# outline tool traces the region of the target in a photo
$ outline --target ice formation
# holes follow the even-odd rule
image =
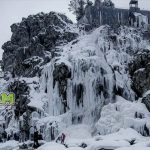
[[[141,38],[139,33],[135,33],[138,32],[132,28],[121,27],[118,35],[112,32],[109,26],[102,26],[94,31],[90,34],[85,35],[81,36],[76,40],[68,44],[64,47],[61,54],[58,58],[54,58],[50,63],[46,65],[43,71],[41,79],[41,88],[46,92],[48,100],[49,114],[55,116],[60,115],[68,111],[72,113],[72,118],[73,123],[90,123],[98,120],[100,116],[101,108],[109,103],[113,103],[116,101],[115,94],[119,94],[132,102],[134,99],[134,94],[130,86],[130,81],[128,73],[126,69],[127,65],[131,58],[130,53],[135,53],[138,49],[145,48],[146,44]],[[54,73],[57,68],[58,75],[60,72],[60,76],[56,77]],[[62,75],[66,74],[64,67],[69,74],[67,77]],[[59,78],[62,80],[60,84]],[[62,89],[59,87],[62,86]]]
[[[7,129],[7,133],[11,133],[11,131],[18,132],[19,125],[23,125],[25,121],[24,117],[28,117],[26,122],[31,125],[30,131],[32,132],[34,125],[41,132],[44,140],[51,143],[44,144],[39,150],[54,149],[66,150],[66,147],[58,143],[52,142],[62,133],[66,133],[66,143],[70,150],[82,150],[83,146],[87,150],[96,150],[101,148],[110,149],[115,149],[123,147],[132,147],[132,143],[141,145],[145,145],[142,147],[148,147],[148,141],[150,139],[142,136],[150,136],[150,114],[146,107],[142,102],[142,98],[135,102],[135,93],[131,87],[131,78],[129,74],[129,63],[133,58],[134,54],[145,49],[149,50],[149,41],[143,39],[142,31],[131,27],[121,26],[117,29],[104,25],[89,32],[86,32],[81,29],[79,34],[79,30],[68,23],[68,24],[60,17],[54,13],[50,15],[53,19],[53,14],[67,29],[68,35],[66,35],[62,28],[54,28],[60,39],[51,44],[58,44],[52,52],[52,56],[48,51],[46,56],[50,55],[48,62],[43,64],[43,66],[36,65],[25,69],[21,66],[18,66],[22,69],[18,73],[23,73],[25,76],[32,70],[31,76],[18,78],[10,76],[10,80],[6,82],[2,78],[0,81],[2,83],[1,92],[6,92],[8,87],[12,90],[19,86],[19,90],[23,93],[21,96],[30,102],[26,104],[22,102],[24,99],[19,98],[21,105],[28,108],[20,113],[18,116],[16,109],[9,108],[4,107],[0,108],[0,121],[5,122]],[[30,63],[31,60],[41,60],[46,59],[44,53],[41,58],[37,57],[30,57],[33,59],[25,59],[25,63]],[[18,143],[12,141],[7,143],[9,145],[15,149],[15,148]],[[62,41],[65,36],[71,36],[73,40]],[[41,70],[39,77],[34,69],[39,66],[38,70]],[[10,46],[8,42],[5,47]],[[6,69],[10,69],[8,64]],[[16,84],[10,86],[12,82]],[[48,38],[49,38],[49,35],[44,35]],[[39,15],[35,17],[39,19]],[[1,147],[6,146],[6,144]]]

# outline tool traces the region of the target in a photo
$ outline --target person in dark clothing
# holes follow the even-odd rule
[[[4,142],[2,140],[2,135],[0,133],[0,143]]]
[[[14,140],[19,141],[19,137],[18,133],[15,133],[14,136]]]
[[[37,129],[35,127],[34,136],[34,148],[38,148],[39,146],[38,140],[39,136]]]
[[[64,144],[66,136],[64,133],[62,133],[61,138],[61,144]]]
[[[13,131],[11,131],[10,140],[13,140],[14,139],[14,135]]]
[[[5,130],[2,134],[3,143],[4,142],[6,142],[7,138],[7,132]]]
[[[38,138],[39,140],[43,140],[42,134],[40,133],[39,132]]]
[[[9,134],[7,137],[7,141],[9,141],[11,137],[10,136]]]

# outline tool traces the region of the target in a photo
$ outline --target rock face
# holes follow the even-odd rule
[[[23,113],[27,111],[28,107],[28,103],[30,102],[29,97],[29,93],[30,89],[25,81],[16,81],[18,80],[15,81],[10,83],[9,87],[8,85],[8,90],[9,92],[13,92],[15,95],[15,108],[14,113],[15,111],[15,116],[18,120],[19,118],[19,117],[23,115]]]
[[[149,111],[150,113],[150,91],[149,93],[144,95],[142,99],[142,104],[143,102]]]
[[[6,71],[12,72],[13,76],[21,76],[32,77],[38,74],[40,74],[41,66],[42,66],[47,63],[56,55],[57,55],[57,51],[61,51],[57,47],[71,41],[77,37],[77,34],[70,31],[70,28],[73,27],[72,23],[65,15],[59,14],[52,12],[48,14],[40,13],[36,15],[25,18],[22,19],[21,23],[13,24],[11,27],[12,34],[11,41],[6,42],[2,47],[4,49],[3,58],[3,69],[6,73]]]
[[[144,49],[148,49],[149,41],[144,41],[141,32],[135,28],[123,26],[115,29],[107,25],[99,27],[93,31],[87,33],[81,30],[83,34],[79,34],[77,28],[63,15],[52,12],[48,14],[42,13],[23,19],[21,23],[12,25],[11,28],[13,33],[12,36],[11,41],[6,42],[3,46],[4,51],[3,58],[3,68],[4,72],[10,72],[12,75],[6,73],[7,77],[10,78],[7,91],[16,93],[16,104],[12,114],[23,123],[20,125],[26,129],[26,136],[28,140],[30,126],[36,126],[42,129],[44,137],[47,136],[44,140],[53,140],[68,126],[74,124],[95,124],[100,118],[104,116],[104,125],[107,131],[112,127],[109,121],[110,119],[114,127],[114,131],[124,127],[122,120],[126,114],[128,120],[128,110],[132,112],[132,106],[129,110],[128,108],[132,103],[135,112],[131,114],[131,119],[138,118],[144,118],[142,112],[148,118],[149,111],[143,112],[143,108],[145,110],[144,104],[136,105],[134,107],[135,94],[131,87],[131,80],[129,73],[129,71],[133,81],[133,88],[139,97],[149,89],[149,51],[147,50],[142,51]],[[18,129],[17,122],[15,127],[13,125],[13,119],[9,119],[12,124],[6,123],[10,126]],[[144,122],[140,128],[133,128],[139,132],[145,125]],[[135,53],[136,53],[135,57],[130,66],[128,65]],[[142,110],[136,111],[136,106],[140,106]],[[113,119],[120,125],[116,128]],[[103,114],[101,112],[103,108],[108,108]],[[118,120],[118,115],[123,112],[122,116],[119,117],[120,123]],[[135,126],[138,119],[132,122]],[[19,78],[17,82],[15,77]],[[142,74],[138,70],[142,70]],[[105,120],[105,116],[109,118]],[[139,50],[142,53],[137,53]],[[102,125],[101,120],[99,125]],[[119,108],[117,104],[121,105]]]
[[[133,61],[129,64],[129,68],[130,74],[132,78],[133,84],[133,88],[136,93],[138,97],[142,97],[143,94],[149,90],[150,90],[150,51],[148,50],[144,50],[142,51],[137,53],[134,58]]]
[[[150,111],[150,96],[149,92],[150,88],[150,50],[146,49],[135,54],[133,61],[129,64],[129,71],[131,76],[132,82],[132,87],[135,92],[136,92],[137,96],[137,98],[140,97],[142,97],[142,104],[143,102],[149,111]]]

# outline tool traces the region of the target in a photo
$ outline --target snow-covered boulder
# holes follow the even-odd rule
[[[121,97],[117,97],[117,102],[113,104],[109,104],[103,107],[101,114],[101,118],[99,120],[96,125],[97,131],[100,134],[108,134],[113,133],[119,131],[119,129],[124,128],[132,128],[143,135],[148,136],[150,135],[150,114],[145,105],[140,102],[130,102],[126,100]]]
[[[47,143],[42,146],[36,150],[66,150],[66,147],[64,145],[53,142],[49,142],[51,143]]]
[[[132,85],[133,83],[133,88],[137,95],[138,96],[142,97],[144,93],[146,93],[149,89],[150,91],[150,50],[148,49],[143,49],[145,50],[141,50],[136,53],[135,54],[133,60],[130,62],[129,67],[129,71],[133,82]]]

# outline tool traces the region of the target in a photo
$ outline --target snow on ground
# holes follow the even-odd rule
[[[80,139],[91,138],[91,135],[90,130],[91,130],[90,126],[82,124],[78,125],[73,125],[63,131],[66,133],[68,139],[71,138]]]
[[[85,150],[83,148],[79,147],[71,147],[66,150]]]
[[[83,125],[73,125],[69,127],[63,131],[66,135],[66,139],[65,143],[69,146],[67,147],[78,147],[82,145],[82,143],[90,144],[88,143],[90,143],[92,138],[91,131],[91,127],[87,125],[81,124]]]
[[[47,143],[42,146],[39,148],[37,149],[40,150],[66,150],[65,146],[62,145],[54,142],[49,142],[51,143]]]
[[[17,147],[18,147],[19,143],[16,141],[8,141],[5,143],[0,143],[0,150],[11,150]]]
[[[106,140],[104,141],[94,142],[91,144],[89,144],[91,145],[87,147],[87,150],[98,150],[103,148],[106,149],[116,149],[117,148],[129,146],[129,143],[126,141],[110,141]]]
[[[119,148],[115,150],[150,150],[150,147],[129,147],[131,148],[127,147],[125,148]]]
[[[146,134],[144,130],[144,128],[145,124],[148,129],[150,128],[150,114],[146,108],[147,107],[143,104],[139,102],[131,102],[126,100],[121,97],[118,96],[117,98],[117,102],[113,104],[109,104],[103,107],[101,114],[101,117],[97,123],[96,126],[97,129],[100,134],[109,134],[117,131],[122,128],[134,128],[134,129],[142,134]]]
[[[97,136],[93,137],[89,136],[89,133],[85,134],[88,137],[82,137],[82,135],[81,130],[83,130],[83,127],[85,126],[81,126],[81,129],[80,131],[78,124],[76,127],[74,126],[69,129],[68,130],[68,134],[73,135],[73,133],[76,137],[76,139],[72,137],[71,136],[67,138],[65,144],[69,147],[67,148],[59,143],[51,142],[47,143],[39,148],[38,150],[84,150],[82,149],[89,150],[99,150],[103,148],[105,149],[118,150],[150,150],[150,138],[148,137],[144,137],[142,136],[134,130],[130,128],[126,129],[122,129],[119,131],[115,133],[107,135],[102,136]],[[134,145],[130,145],[131,140],[135,140],[135,144]],[[82,148],[82,145],[85,144],[88,146],[86,148]],[[73,142],[70,145],[69,141]],[[76,132],[76,134],[75,135],[75,130]],[[85,128],[87,128],[86,125]],[[76,130],[74,129],[78,129]],[[81,138],[80,136],[81,134]],[[79,136],[76,136],[77,135]]]
[[[118,132],[106,135],[102,135],[98,136],[95,137],[95,140],[117,140],[115,141],[121,140],[130,141],[134,139],[139,140],[143,139],[143,136],[138,133],[136,133],[138,132],[130,128],[126,128],[128,129],[120,129]]]
[[[40,150],[84,150],[82,149],[89,150],[99,150],[103,148],[105,149],[118,150],[150,150],[150,137],[145,137],[143,136],[133,129],[129,128],[125,129],[121,129],[117,132],[111,134],[105,135],[99,135],[92,137],[91,132],[92,130],[90,126],[84,125],[73,125],[69,127],[63,130],[63,131],[66,135],[65,145],[67,145],[67,148],[63,145],[59,143],[54,142],[48,142],[46,143],[42,146],[37,149]],[[19,143],[14,141],[9,141],[5,143],[0,143],[0,150],[4,149],[5,150],[7,149],[5,148],[11,148],[11,150],[18,150],[17,147]],[[134,141],[134,144],[133,145],[129,144],[133,141]],[[83,148],[84,144],[87,147]]]

